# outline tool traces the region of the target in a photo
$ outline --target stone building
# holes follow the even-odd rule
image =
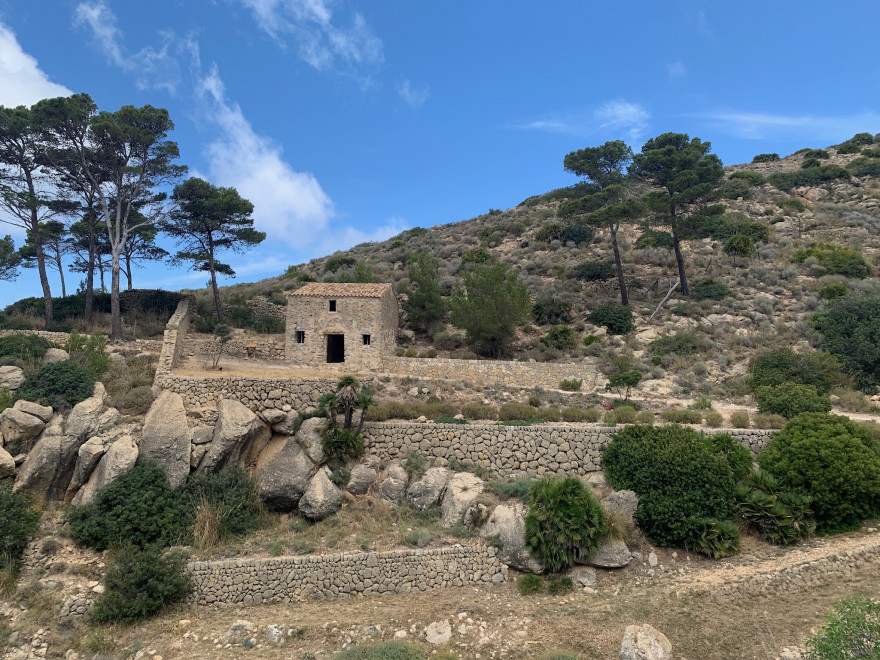
[[[393,354],[396,344],[399,313],[397,300],[390,284],[340,283],[309,283],[299,289],[288,293],[287,319],[285,343],[285,358],[294,364],[313,366],[342,363],[348,367],[377,367],[381,365],[382,357]]]

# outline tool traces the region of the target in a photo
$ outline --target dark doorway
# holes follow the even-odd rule
[[[344,335],[340,334],[327,334],[327,363],[340,363],[344,362]]]

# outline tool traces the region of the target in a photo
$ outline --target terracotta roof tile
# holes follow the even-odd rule
[[[379,298],[387,291],[393,290],[390,283],[373,284],[369,283],[309,283],[296,290],[289,292],[287,296],[332,297],[346,297]]]

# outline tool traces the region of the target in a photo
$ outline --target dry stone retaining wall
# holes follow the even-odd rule
[[[332,390],[338,377],[330,378],[269,379],[259,378],[237,377],[202,378],[163,374],[161,381],[157,370],[157,383],[183,396],[187,406],[215,407],[221,399],[234,399],[256,412],[268,409],[276,409],[283,410],[285,405],[300,412],[309,407],[314,407],[321,395]]]
[[[482,546],[467,547],[455,546],[449,548],[308,556],[193,562],[188,565],[195,589],[190,601],[199,604],[254,604],[301,601],[310,598],[336,598],[360,594],[402,594],[441,588],[503,582],[507,575],[507,567],[497,558],[495,548]]]
[[[254,357],[259,360],[284,361],[284,342],[265,339],[257,339],[250,337],[246,339],[234,337],[224,347],[222,355],[240,358]],[[212,339],[201,337],[186,337],[183,342],[182,355],[190,357],[204,357],[206,361],[216,346],[216,342]],[[253,345],[257,351],[255,356],[248,355],[247,345]]]
[[[0,331],[0,337],[21,334],[34,335],[42,337],[53,343],[60,345],[67,343],[70,337],[70,333],[38,330],[12,330],[4,329]],[[125,348],[130,348],[142,351],[157,352],[161,350],[162,346],[162,342],[158,340],[135,339],[131,341],[125,341],[121,346]]]

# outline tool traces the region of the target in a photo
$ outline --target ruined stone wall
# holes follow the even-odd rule
[[[286,405],[300,412],[309,407],[314,407],[322,394],[333,391],[338,377],[326,378],[300,378],[296,379],[282,378],[272,379],[237,377],[202,378],[165,374],[159,382],[157,371],[157,381],[164,389],[169,389],[182,395],[187,406],[215,407],[221,399],[234,399],[256,412],[268,409],[282,409]]]
[[[191,309],[194,305],[194,298],[186,297],[179,302],[176,310],[167,323],[164,333],[154,383],[163,387],[166,380],[182,354],[184,341],[189,328],[191,317]]]
[[[0,331],[0,337],[2,337],[19,334],[24,334],[40,336],[59,346],[64,344],[70,339],[70,333],[62,332],[35,330],[8,330],[4,329]],[[159,340],[135,339],[136,340],[124,341],[121,345],[122,348],[151,352],[160,352],[163,342]]]
[[[361,594],[400,594],[450,587],[504,582],[507,576],[507,567],[498,560],[495,548],[482,546],[467,547],[455,546],[450,548],[269,558],[263,559],[239,559],[208,562],[193,562],[187,565],[195,586],[190,602],[202,605],[223,603],[247,605],[278,602],[289,603],[314,598],[336,598]]]
[[[247,345],[254,345],[256,349],[255,360],[278,362],[285,361],[285,347],[284,342],[270,339],[260,339],[252,337],[242,338],[236,337],[227,342],[223,350],[223,356],[229,356],[239,358],[248,358]],[[216,348],[216,340],[203,335],[199,336],[189,335],[183,341],[182,355],[208,361],[211,353]]]

